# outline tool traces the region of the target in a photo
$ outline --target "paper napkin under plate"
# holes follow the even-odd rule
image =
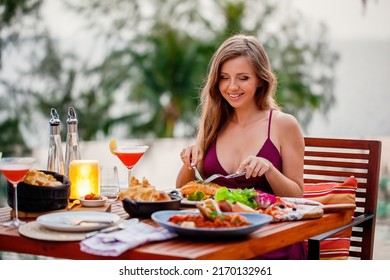
[[[120,231],[109,233],[101,233],[80,242],[80,247],[81,251],[91,254],[105,256],[118,256],[125,251],[149,242],[167,240],[176,237],[177,235],[163,228],[156,228],[150,225],[141,222]]]

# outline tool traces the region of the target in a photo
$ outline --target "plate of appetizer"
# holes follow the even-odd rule
[[[201,204],[201,206],[204,202],[204,200],[190,200],[187,198],[183,198],[181,202],[182,205],[189,206],[194,206],[194,208],[197,204]]]
[[[246,236],[272,221],[272,217],[266,214],[250,213],[226,212],[221,212],[217,204],[212,198],[204,201],[203,205],[196,204],[200,212],[186,211],[179,211],[171,210],[159,211],[152,214],[151,218],[157,223],[168,230],[184,237],[209,239],[222,238],[233,238]]]
[[[209,183],[205,183],[201,181],[194,180],[189,182],[185,185],[179,189],[183,197],[181,204],[189,206],[195,206],[198,204],[203,204],[205,200],[206,200],[213,197],[221,186],[217,184],[211,182]]]

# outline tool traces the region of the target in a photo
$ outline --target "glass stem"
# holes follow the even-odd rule
[[[13,184],[14,192],[14,208],[15,214],[14,223],[17,227],[19,225],[18,212],[18,207],[17,190],[17,184]]]
[[[132,168],[128,168],[128,187],[132,186],[131,185],[132,173]]]

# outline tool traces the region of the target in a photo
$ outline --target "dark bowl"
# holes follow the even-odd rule
[[[122,201],[123,207],[125,210],[131,217],[150,218],[153,213],[162,210],[179,210],[181,204],[182,196],[174,191],[168,194],[172,200],[167,201],[147,202],[143,202],[131,200],[128,198],[124,198]]]
[[[20,182],[17,187],[18,209],[19,211],[32,212],[41,212],[62,209],[67,206],[70,193],[70,182],[67,177],[57,173],[49,171],[39,170],[46,174],[50,174],[54,176],[57,180],[63,183],[63,185],[55,186],[42,186],[27,184],[29,183]],[[7,202],[10,207],[14,208],[14,189],[12,185],[8,181],[7,190]]]

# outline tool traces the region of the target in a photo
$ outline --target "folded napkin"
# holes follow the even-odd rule
[[[80,242],[80,247],[81,251],[91,254],[106,256],[117,256],[129,249],[131,249],[146,243],[154,241],[160,241],[170,239],[176,237],[177,235],[163,228],[157,228],[141,222],[120,231],[109,233],[101,233]]]

